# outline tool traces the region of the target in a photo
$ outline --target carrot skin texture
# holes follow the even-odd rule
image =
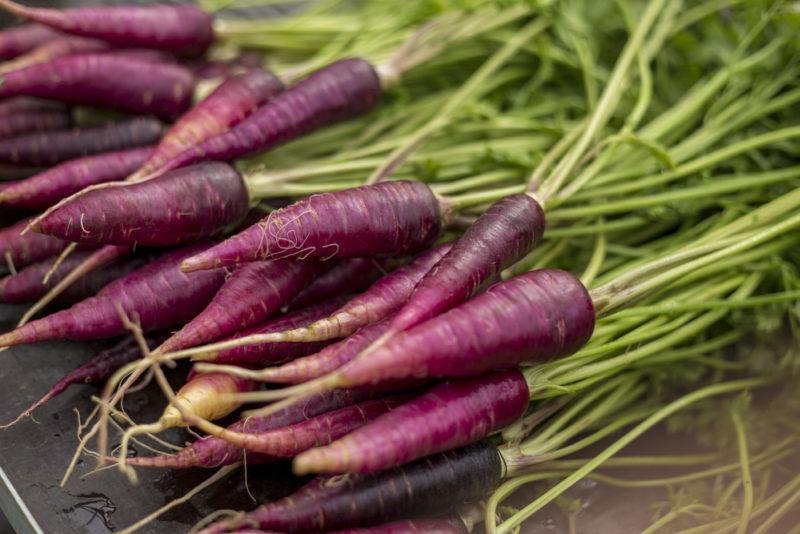
[[[227,428],[232,432],[253,433],[261,433],[299,423],[322,414],[377,397],[374,392],[362,390],[336,390],[315,395],[280,411],[265,417],[253,417],[236,421]],[[165,455],[150,457],[139,456],[127,459],[127,463],[135,466],[169,468],[177,469],[194,467],[211,468],[233,464],[244,458],[251,464],[263,463],[275,459],[266,455],[248,452],[246,458],[242,449],[218,437],[207,436],[197,440],[174,455]]]
[[[290,309],[298,309],[330,299],[341,295],[358,293],[367,288],[385,274],[383,268],[372,258],[350,258],[337,263],[329,270],[319,276],[291,302]]]
[[[411,298],[393,319],[392,331],[406,330],[441,313],[471,297],[484,282],[491,279],[529,253],[541,239],[545,228],[544,211],[536,200],[525,194],[510,195],[494,204],[454,243],[449,253],[422,279]]]
[[[484,293],[452,309],[409,330],[396,334],[382,346],[371,352],[367,358],[356,358],[339,370],[339,387],[353,387],[412,377],[452,377],[474,375],[494,369],[512,368],[522,363],[558,358],[573,353],[587,342],[594,328],[595,314],[591,297],[580,281],[568,272],[548,269],[529,272],[495,285]]]
[[[123,179],[138,168],[153,152],[152,147],[143,147],[90,156],[67,161],[29,178],[9,185],[0,192],[0,204],[17,208],[33,210],[47,208],[64,198],[91,185],[119,180]]]
[[[72,122],[70,114],[63,111],[51,110],[46,111],[28,112],[7,115],[2,117],[2,121],[0,121],[0,138],[8,138],[23,134],[68,128]]]
[[[414,181],[393,181],[331,193],[316,194],[273,212],[256,224],[199,255],[187,260],[182,267],[186,271],[214,268],[245,262],[295,256],[302,259],[317,258],[327,260],[335,258],[361,257],[385,254],[401,255],[420,250],[430,245],[440,233],[443,222],[438,200],[427,185]]]
[[[206,308],[159,348],[163,353],[199,345],[216,340],[262,322],[278,311],[311,281],[320,268],[319,264],[312,262],[300,262],[291,259],[266,262],[256,262],[245,264],[237,268],[225,282]]]
[[[375,474],[340,477],[318,477],[322,480],[309,490],[302,489],[286,498],[263,505],[242,517],[216,523],[202,530],[200,534],[216,534],[244,527],[266,529],[284,532],[323,532],[346,528],[375,526],[396,520],[445,514],[464,503],[478,500],[493,490],[503,477],[503,464],[497,449],[486,441],[462,448],[430,456],[412,463]]]
[[[64,33],[97,38],[120,47],[139,47],[159,49],[186,56],[200,55],[210,46],[214,39],[212,16],[193,5],[114,6],[79,7],[64,9],[55,9],[27,7],[8,0],[3,0],[0,5],[9,11],[30,21],[44,25]]]
[[[30,232],[20,236],[21,231],[26,228],[31,220],[25,219],[19,222],[0,230],[0,258],[9,259],[14,265],[18,269],[59,254],[70,243],[55,237]]]
[[[32,113],[44,111],[56,111],[67,112],[66,106],[59,102],[52,101],[30,97],[14,97],[0,101],[0,117],[4,117],[21,113]]]
[[[0,78],[0,99],[15,96],[31,96],[51,99],[67,103],[99,106],[137,114],[152,114],[167,120],[174,120],[190,107],[195,80],[191,72],[176,63],[158,63],[131,56],[103,53],[85,53],[66,56],[3,74]]]
[[[212,297],[222,283],[224,275],[220,272],[208,272],[200,276],[186,275],[177,268],[181,260],[208,245],[196,245],[169,252],[145,266],[107,285],[95,296],[80,302],[69,308],[31,322],[0,337],[0,345],[11,345],[63,338],[79,340],[106,338],[122,334],[126,331],[116,306],[121,306],[128,316],[139,320],[143,330],[148,331],[166,328],[188,320],[199,312]]]
[[[483,375],[451,380],[435,386],[427,392],[346,435],[328,446],[306,451],[295,459],[294,465],[296,473],[371,473],[406,463],[431,454],[473,443],[514,422],[525,412],[529,399],[529,392],[525,377],[517,370],[491,372]]]
[[[225,81],[208,96],[186,113],[169,129],[151,157],[130,180],[134,181],[157,171],[176,156],[211,137],[225,132],[243,120],[259,106],[273,98],[283,90],[283,84],[274,74],[261,68],[253,68],[246,72],[233,76]]]
[[[150,180],[121,188],[100,188],[82,194],[54,209],[34,226],[35,231],[77,242],[95,244],[168,246],[192,241],[214,235],[244,218],[249,208],[248,192],[240,175],[229,165],[219,162],[209,162],[171,172]]]
[[[5,60],[13,59],[31,50],[44,43],[57,37],[58,33],[47,27],[39,24],[26,24],[6,29],[0,31],[0,59]]]
[[[89,257],[94,254],[94,250],[73,253],[65,259],[50,277],[47,283],[42,282],[46,274],[50,271],[53,264],[53,259],[49,259],[38,262],[21,269],[16,275],[9,275],[0,280],[0,303],[21,303],[34,302],[45,294],[65,276]],[[110,282],[143,266],[145,262],[145,258],[132,258],[116,262],[92,272],[68,288],[57,298],[56,302],[71,304],[92,296]]]
[[[158,120],[151,118],[137,118],[93,128],[79,128],[31,134],[0,140],[0,164],[8,164],[33,167],[46,167],[81,157],[151,145],[159,139],[164,128]]]
[[[266,151],[330,124],[346,120],[365,113],[375,107],[379,101],[382,92],[379,78],[372,66],[362,59],[349,58],[337,61],[313,73],[260,108],[228,132],[212,138],[174,158],[166,168],[176,168],[205,160],[216,160],[227,161]]]

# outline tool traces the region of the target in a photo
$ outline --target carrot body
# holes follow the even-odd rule
[[[37,223],[33,230],[77,242],[98,244],[166,246],[188,242],[213,235],[242,219],[247,213],[249,206],[248,194],[241,176],[228,164],[217,162],[209,162],[167,173],[147,182],[139,182],[123,188],[99,188],[78,196],[51,211]]]
[[[292,260],[278,260],[270,262],[255,262],[243,265],[236,269],[219,290],[207,307],[197,316],[163,344],[158,350],[168,352],[190,347],[216,340],[262,322],[275,313],[293,298],[304,287],[311,281],[320,268],[316,262],[300,262]]]
[[[406,330],[443,312],[462,302],[474,294],[484,282],[491,279],[526,255],[541,239],[545,226],[544,212],[537,201],[524,193],[507,197],[493,204],[453,245],[451,249],[429,273],[421,280],[412,297],[394,317],[391,328],[394,332]]]
[[[177,155],[209,138],[227,131],[247,117],[260,105],[270,100],[283,90],[283,84],[275,75],[260,68],[253,68],[244,73],[232,76],[192,109],[185,114],[168,130],[152,155],[131,178],[132,182],[158,170]]]
[[[559,270],[540,270],[529,272],[493,286],[485,292],[453,309],[395,336],[363,358],[356,358],[337,372],[337,387],[355,387],[394,379],[475,375],[489,370],[515,367],[521,363],[561,357],[572,353],[587,342],[594,328],[595,318],[592,300],[586,288],[572,274]]]
[[[7,303],[20,303],[33,302],[43,296],[65,276],[89,257],[94,254],[94,250],[73,253],[67,257],[50,276],[47,283],[43,283],[44,277],[48,274],[52,267],[54,259],[49,259],[38,262],[21,269],[16,275],[10,275],[0,280],[0,302]],[[65,290],[55,302],[71,304],[92,296],[110,282],[144,265],[145,260],[141,258],[132,258],[113,263],[105,267],[92,272]]]
[[[175,168],[206,160],[217,160],[226,161],[266,151],[322,127],[360,115],[374,108],[380,99],[381,87],[379,78],[372,66],[362,59],[350,58],[337,61],[312,74],[259,109],[227,133],[209,139],[203,143],[181,154],[171,161],[168,168]]]
[[[45,110],[33,112],[24,112],[2,116],[2,120],[0,120],[0,138],[4,138],[13,137],[22,134],[68,128],[72,122],[70,114],[64,111],[54,110]]]
[[[91,155],[145,146],[155,143],[161,136],[163,127],[158,120],[150,118],[137,118],[93,128],[80,128],[31,134],[0,140],[0,163],[34,167],[46,167],[68,160]]]
[[[384,274],[384,269],[372,258],[349,258],[338,263],[324,273],[319,276],[292,301],[290,307],[292,309],[299,309],[309,305],[318,303],[338,296],[360,292],[370,286]]]
[[[5,261],[10,261],[18,269],[59,254],[69,243],[55,237],[30,232],[20,235],[31,220],[26,219],[0,230],[0,256]]]
[[[439,202],[428,186],[417,181],[395,181],[375,184],[333,193],[317,194],[275,211],[258,223],[199,255],[187,260],[182,267],[186,271],[215,268],[244,262],[288,257],[332,259],[387,254],[400,255],[419,250],[431,244],[439,234],[443,223]]]
[[[33,113],[43,111],[59,111],[66,112],[67,108],[64,104],[57,102],[30,97],[14,97],[0,101],[0,117],[5,117],[21,113]]]
[[[317,473],[374,472],[403,464],[434,453],[459,447],[479,440],[517,420],[526,410],[529,399],[529,391],[525,378],[518,370],[492,372],[479,376],[452,380],[435,386],[426,393],[400,406],[327,446],[306,451],[296,458],[294,464],[296,474]]]
[[[17,57],[58,36],[58,33],[47,27],[39,24],[25,24],[0,31],[0,59],[5,60],[12,59]]]
[[[58,58],[73,54],[100,52],[108,51],[109,45],[102,41],[72,36],[61,36],[46,42],[8,62],[0,64],[0,73],[5,73],[54,60]]]
[[[168,120],[178,118],[190,105],[195,81],[191,71],[177,64],[161,63],[124,55],[101,53],[87,53],[70,55],[3,74],[0,86],[0,98],[15,96],[32,96],[51,99],[67,103],[99,106],[139,114],[152,114]]]
[[[452,245],[448,243],[436,247],[422,254],[410,264],[382,277],[363,293],[353,298],[331,315],[303,328],[281,333],[279,341],[306,341],[346,337],[364,326],[380,322],[402,307],[409,299],[420,281],[448,252]]]
[[[97,38],[119,46],[155,48],[183,55],[200,55],[210,46],[214,38],[212,16],[190,4],[181,5],[125,6],[84,7],[64,9],[35,8],[23,6],[10,0],[1,0],[0,5],[14,14],[65,33]]]
[[[10,184],[0,192],[0,204],[25,209],[45,209],[62,199],[91,185],[123,179],[138,168],[153,152],[153,148],[145,147],[106,153],[67,161],[22,181]]]
[[[317,352],[330,343],[328,340],[308,343],[261,343],[225,349],[196,356],[195,359],[219,363],[257,365],[268,365],[282,363],[303,356]],[[335,299],[320,304],[308,307],[238,333],[228,339],[234,339],[250,335],[274,332],[306,325],[311,323],[318,319],[327,315],[343,303],[341,299]]]
[[[230,432],[261,433],[299,423],[319,415],[367,400],[375,396],[373,392],[364,391],[338,390],[315,395],[305,400],[266,417],[253,417],[236,421],[227,428]],[[128,465],[147,467],[178,468],[202,467],[209,468],[236,463],[245,456],[242,449],[220,438],[213,436],[207,436],[199,439],[174,455],[165,455],[150,457],[134,457],[127,460]],[[262,463],[274,458],[263,455],[248,452],[246,457],[247,463]]]
[[[448,513],[458,505],[480,499],[493,490],[503,476],[503,465],[497,449],[485,441],[462,448],[438,454],[379,473],[341,477],[319,477],[316,482],[288,497],[266,504],[243,516],[215,523],[200,532],[204,534],[214,534],[244,528],[270,529],[281,532],[323,532],[346,528],[374,526],[401,519],[430,516]]]
[[[80,302],[67,309],[28,323],[21,327],[0,337],[0,345],[12,345],[64,338],[81,340],[113,337],[126,332],[117,305],[130,317],[138,319],[145,331],[166,328],[188,320],[203,309],[223,282],[224,275],[220,272],[211,272],[200,275],[186,275],[177,268],[181,260],[208,245],[195,245],[167,253],[149,264],[107,285],[95,296]]]
[[[176,401],[186,410],[199,417],[209,420],[216,420],[228,415],[241,406],[240,402],[230,399],[228,395],[250,391],[254,388],[253,381],[223,373],[203,373],[192,376],[176,393]],[[170,404],[164,411],[158,422],[163,429],[178,426],[186,426],[180,411],[177,407]]]

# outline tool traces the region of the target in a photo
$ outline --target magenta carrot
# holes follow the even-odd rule
[[[299,423],[322,414],[377,397],[375,393],[365,390],[338,390],[313,396],[267,417],[253,417],[236,421],[227,428],[230,432],[261,433]],[[192,467],[212,468],[235,463],[244,458],[243,450],[216,436],[208,436],[199,439],[176,454],[150,457],[138,456],[127,460],[128,464],[134,466],[184,469]],[[248,463],[262,463],[273,458],[248,452],[245,458]]]
[[[213,20],[209,14],[190,4],[139,6],[134,5],[86,7],[55,9],[27,7],[10,0],[1,0],[0,6],[18,16],[65,33],[97,38],[121,47],[139,47],[159,49],[182,55],[200,55],[210,46],[214,39]]]
[[[339,262],[326,272],[320,275],[291,302],[290,309],[299,309],[309,305],[324,301],[337,296],[357,293],[367,288],[385,274],[385,269],[375,260],[371,258],[351,258]]]
[[[25,24],[0,31],[0,59],[4,60],[13,59],[60,35],[48,27],[38,24]]]
[[[395,181],[360,187],[338,192],[313,195],[284,208],[275,211],[258,223],[204,252],[184,262],[182,268],[187,271],[216,268],[250,261],[289,257],[330,259],[388,254],[401,255],[420,250],[430,245],[440,233],[447,211],[440,210],[440,202],[427,185],[414,181]]]
[[[431,454],[473,443],[509,425],[523,415],[529,403],[529,391],[525,377],[517,370],[491,372],[483,375],[452,380],[435,386],[426,393],[402,405],[353,431],[330,445],[308,450],[294,460],[294,469],[297,474],[318,473],[375,472],[406,463]]]
[[[66,112],[67,108],[63,103],[41,99],[30,97],[14,97],[0,101],[0,117],[5,117],[20,113],[31,112],[31,113],[43,111],[59,111]]]
[[[202,530],[200,534],[215,534],[245,528],[269,529],[281,532],[324,532],[347,528],[374,526],[401,519],[446,514],[465,502],[474,502],[492,491],[504,476],[504,468],[498,449],[486,442],[481,442],[457,450],[436,454],[418,461],[375,474],[343,477],[320,477],[311,487],[303,488],[288,497],[265,504],[249,513],[215,523]]]
[[[13,264],[15,268],[19,269],[36,262],[47,259],[60,253],[69,243],[58,238],[30,232],[23,235],[20,234],[27,226],[31,220],[26,219],[0,230],[0,257],[4,262]]]
[[[150,146],[100,154],[67,161],[29,178],[9,185],[0,191],[0,204],[18,208],[35,210],[47,208],[62,199],[91,185],[119,180],[123,179],[138,168],[154,152]]]
[[[75,242],[99,244],[167,246],[191,241],[216,234],[245,217],[249,207],[248,193],[240,175],[229,165],[219,162],[209,162],[174,171],[145,182],[136,183],[124,188],[100,188],[82,194],[52,210],[33,225],[34,231],[62,237]]]
[[[110,348],[100,352],[86,362],[64,376],[40,399],[19,415],[15,421],[1,428],[10,426],[28,416],[50,400],[64,392],[68,387],[74,384],[93,384],[100,383],[108,378],[118,369],[124,365],[141,358],[139,346],[133,338],[127,337]],[[165,338],[163,334],[148,335],[148,342],[156,343]]]
[[[0,86],[0,99],[15,96],[31,96],[51,99],[67,103],[98,106],[139,114],[152,114],[168,120],[177,118],[190,106],[195,81],[192,72],[176,63],[159,63],[130,56],[102,53],[85,53],[66,56],[3,74]]]
[[[181,154],[171,161],[166,168],[171,169],[206,160],[228,161],[268,150],[327,125],[361,115],[374,108],[380,99],[381,91],[381,82],[372,65],[362,59],[351,58],[340,60],[310,75],[257,110],[228,132],[209,139]]]
[[[0,345],[5,346],[64,338],[81,340],[111,337],[125,333],[125,327],[119,313],[118,306],[130,317],[138,320],[145,331],[165,328],[187,321],[203,309],[223,282],[224,275],[220,272],[211,272],[198,276],[185,274],[177,268],[181,260],[208,245],[195,245],[170,252],[147,265],[107,285],[95,296],[75,304],[70,308],[31,322],[13,331],[0,336]]]
[[[145,146],[155,143],[161,137],[163,126],[158,120],[150,118],[137,118],[92,128],[79,128],[31,134],[0,140],[0,163],[34,167],[46,167],[65,161],[91,155]]]
[[[315,262],[300,262],[292,259],[244,264],[237,268],[226,281],[205,309],[162,345],[158,350],[163,353],[190,347],[216,340],[262,322],[278,311],[298,294],[300,290],[311,282],[321,266]]]
[[[94,254],[94,250],[73,253],[67,257],[50,276],[46,284],[42,281],[52,268],[55,257],[32,264],[20,270],[17,274],[7,276],[0,280],[0,302],[7,303],[23,303],[35,301],[43,296],[65,276],[89,257]],[[72,304],[94,295],[108,283],[144,265],[144,258],[131,258],[116,262],[94,271],[66,289],[55,302]]]
[[[67,112],[58,110],[42,110],[44,111],[26,112],[11,114],[0,117],[0,138],[6,138],[29,133],[63,129],[67,128],[71,125],[72,121],[71,115]]]
[[[183,116],[169,129],[151,157],[130,180],[144,177],[158,170],[177,155],[209,138],[227,131],[247,117],[259,106],[273,98],[283,90],[283,84],[275,75],[260,68],[254,68],[230,78]]]
[[[11,61],[0,64],[0,73],[6,73],[25,68],[34,65],[48,62],[64,56],[81,53],[104,52],[109,49],[109,45],[102,41],[73,36],[62,36],[51,40],[18,57]]]

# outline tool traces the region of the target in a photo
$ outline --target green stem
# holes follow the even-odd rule
[[[664,315],[681,314],[687,312],[717,309],[740,309],[800,300],[800,289],[779,293],[755,296],[735,301],[727,300],[705,300],[701,302],[680,302],[675,300],[665,301],[659,304],[632,307],[614,313],[614,318],[631,317],[637,317],[645,315]]]
[[[606,239],[605,234],[600,234],[596,239],[593,253],[587,266],[580,278],[582,284],[586,287],[590,287],[598,273],[606,257]]]

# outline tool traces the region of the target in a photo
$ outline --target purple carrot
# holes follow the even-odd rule
[[[115,345],[97,354],[89,360],[64,376],[39,400],[19,415],[15,421],[0,428],[7,428],[29,415],[53,398],[64,392],[72,384],[93,384],[100,383],[107,379],[118,369],[131,362],[141,358],[140,348],[135,340],[130,337],[126,337]],[[155,334],[147,336],[148,343],[157,343],[165,338],[164,334]]]
[[[0,6],[20,17],[52,28],[61,32],[101,39],[120,47],[138,47],[159,49],[186,56],[202,55],[214,40],[213,17],[192,4],[139,6],[134,5],[87,7],[56,9],[26,7],[10,0],[0,0]]]
[[[490,372],[480,376],[455,379],[435,386],[424,394],[404,404],[351,432],[330,445],[308,450],[294,460],[294,469],[297,474],[314,473],[344,473],[349,472],[370,473],[401,465],[434,453],[452,449],[478,441],[516,421],[526,410],[529,399],[529,390],[524,376],[516,370]]]
[[[218,363],[249,365],[269,365],[282,363],[300,357],[317,352],[330,343],[330,341],[322,341],[307,343],[260,343],[219,350],[209,350],[195,355],[193,359]],[[334,299],[320,304],[309,307],[269,321],[261,325],[243,331],[220,343],[251,335],[274,332],[309,324],[318,319],[327,315],[341,305],[343,299]]]
[[[11,114],[0,117],[0,138],[8,138],[23,134],[68,128],[72,122],[71,116],[68,112],[56,110],[46,110],[48,111],[24,112],[15,114]]]
[[[109,50],[109,45],[102,41],[72,36],[63,36],[51,40],[16,58],[12,61],[0,64],[0,73],[6,73],[55,60],[55,59],[73,54],[103,52]]]
[[[289,257],[328,259],[371,256],[383,254],[401,255],[420,250],[430,245],[440,233],[447,210],[440,209],[440,202],[427,185],[414,181],[393,181],[338,192],[313,195],[272,213],[256,224],[203,253],[187,260],[182,267],[186,271],[215,268],[250,261]]]
[[[281,532],[324,532],[347,528],[374,526],[397,520],[446,514],[465,502],[472,502],[482,498],[493,490],[504,475],[503,462],[497,449],[486,441],[462,448],[430,456],[412,463],[375,474],[332,477],[321,477],[309,487],[303,488],[288,497],[265,504],[249,513],[215,523],[202,530],[200,534],[215,534],[245,528],[269,529]]]
[[[42,297],[65,276],[84,261],[96,252],[93,250],[74,253],[67,257],[50,276],[47,283],[43,283],[45,276],[51,271],[55,258],[48,259],[28,266],[22,269],[15,275],[10,275],[0,280],[0,303],[22,303],[33,302]],[[145,262],[145,258],[132,258],[116,262],[97,270],[86,276],[65,290],[55,302],[72,304],[94,295],[108,283],[143,266]]]
[[[200,276],[186,275],[177,268],[181,260],[208,245],[195,245],[170,252],[147,265],[107,285],[95,296],[80,302],[67,309],[28,323],[15,330],[0,336],[0,345],[7,346],[63,338],[81,340],[112,337],[124,333],[125,329],[118,306],[130,317],[139,321],[143,330],[147,331],[165,328],[187,321],[203,309],[223,282],[224,275],[220,272],[208,272]]]
[[[34,113],[44,111],[56,111],[67,112],[66,106],[62,103],[29,97],[14,97],[0,101],[0,117],[5,117],[21,113]]]
[[[60,35],[48,27],[38,24],[25,24],[0,31],[0,60],[7,60],[15,58]]]
[[[375,107],[380,100],[381,82],[372,65],[362,59],[350,58],[337,61],[312,74],[259,109],[228,132],[209,139],[203,143],[181,154],[171,161],[167,168],[171,169],[206,160],[228,161],[268,150],[330,124],[346,120],[365,113]]]
[[[29,178],[9,185],[0,191],[0,204],[17,208],[35,210],[47,208],[62,199],[91,185],[119,180],[123,179],[138,168],[154,152],[150,146],[85,157],[67,161]]]
[[[26,219],[0,230],[0,257],[5,262],[9,262],[18,269],[59,254],[69,243],[55,237],[29,232],[23,235],[21,233],[31,221]]]
[[[413,295],[393,319],[391,327],[392,332],[406,330],[442,313],[472,296],[484,282],[495,277],[504,269],[517,262],[530,252],[541,238],[545,227],[544,212],[536,200],[525,194],[517,194],[505,198],[492,205],[454,244],[452,248],[420,282]]]
[[[92,128],[80,128],[24,135],[9,139],[0,140],[0,164],[9,164],[34,167],[46,167],[65,161],[91,155],[151,145],[160,138],[163,128],[161,122],[151,118],[137,118]]]
[[[314,277],[321,267],[317,262],[300,262],[292,259],[244,264],[236,269],[222,286],[206,308],[159,348],[159,352],[170,352],[214,341],[264,321],[278,311],[312,281]]]
[[[38,232],[65,238],[70,241],[97,244],[168,246],[188,242],[216,234],[240,220],[247,214],[249,206],[248,192],[239,174],[229,165],[219,162],[209,162],[174,171],[145,182],[141,182],[122,188],[101,188],[90,191],[60,205],[38,220],[33,229]]]
[[[326,272],[322,274],[316,279],[291,302],[290,309],[298,309],[342,295],[357,293],[367,288],[385,274],[384,268],[375,260],[371,258],[351,258],[339,262]]]
[[[31,96],[51,99],[67,103],[106,107],[120,111],[141,114],[152,114],[167,120],[175,119],[190,107],[195,80],[191,72],[178,64],[160,63],[129,56],[104,53],[86,53],[66,56],[3,74],[0,78],[0,99],[15,96]]]
[[[260,68],[255,68],[241,74],[236,75],[227,80],[202,101],[178,120],[167,132],[152,156],[130,180],[134,181],[158,170],[177,155],[209,138],[227,131],[250,115],[257,107],[270,100],[283,90],[283,83],[272,73]]]
[[[322,414],[361,402],[379,396],[373,392],[365,390],[338,390],[313,396],[267,417],[253,417],[236,421],[227,428],[230,432],[261,433],[299,423]],[[218,437],[208,436],[199,439],[176,454],[147,457],[140,456],[128,459],[127,464],[134,466],[183,469],[193,467],[213,468],[238,462],[245,456],[243,450]],[[247,453],[245,458],[248,463],[262,463],[272,458],[254,453]]]

